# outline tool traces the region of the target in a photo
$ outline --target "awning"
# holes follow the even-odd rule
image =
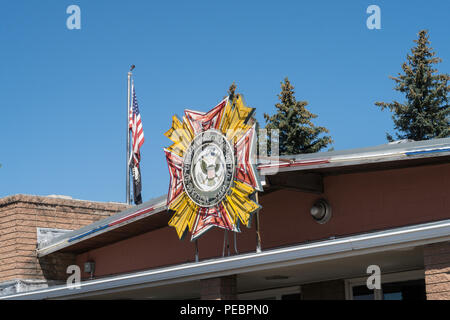
[[[63,299],[84,298],[101,293],[114,292],[136,288],[151,287],[191,281],[201,279],[266,270],[284,267],[312,264],[320,262],[365,255],[373,253],[410,248],[432,243],[450,241],[450,219],[436,222],[392,229],[312,243],[269,250],[258,253],[249,253],[197,262],[181,264],[167,267],[120,275],[82,282],[79,289],[70,289],[65,285],[8,296],[0,299]]]

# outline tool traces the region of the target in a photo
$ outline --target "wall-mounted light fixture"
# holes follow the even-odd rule
[[[95,270],[95,262],[93,261],[89,261],[84,263],[84,272],[89,273],[90,273],[90,279],[93,279],[93,275]]]
[[[331,211],[331,207],[328,202],[324,199],[318,199],[314,204],[310,210],[310,212],[312,216],[315,221],[321,224],[323,224],[329,221],[331,217],[332,212]]]

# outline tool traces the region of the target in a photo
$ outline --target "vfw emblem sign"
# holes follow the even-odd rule
[[[168,224],[175,228],[180,239],[190,232],[192,241],[198,238],[213,226],[236,232],[240,232],[240,225],[250,226],[251,217],[253,213],[260,209],[260,205],[251,199],[254,193],[262,190],[256,167],[256,137],[255,126],[252,117],[254,109],[245,106],[242,97],[238,95],[232,101],[227,97],[211,110],[205,113],[186,109],[181,122],[177,117],[173,116],[172,127],[164,134],[174,143],[169,147],[164,149],[170,173],[170,182],[167,200],[169,212],[173,214]]]

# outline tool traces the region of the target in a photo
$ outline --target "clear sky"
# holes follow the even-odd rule
[[[287,75],[295,87],[297,100],[307,100],[310,111],[319,115],[314,123],[329,128],[336,150],[356,148],[386,143],[385,132],[393,130],[390,114],[375,107],[374,102],[403,98],[393,90],[394,82],[387,77],[397,75],[420,29],[428,28],[433,48],[444,61],[438,65],[440,72],[450,73],[450,0],[410,1],[343,1],[231,1],[125,1],[73,0],[19,1],[3,0],[0,4],[0,104],[2,112],[0,118],[0,197],[19,193],[40,195],[61,194],[88,200],[125,202],[126,75],[130,65],[135,64],[134,80],[144,128],[145,142],[141,150],[142,161],[143,201],[167,193],[168,185],[168,171],[163,149],[171,143],[163,134],[170,126],[172,114],[181,115],[185,108],[207,111],[223,98],[233,80],[249,105],[256,108],[257,119],[264,125],[263,113],[274,113],[281,82]],[[381,30],[369,30],[366,25],[368,5],[377,4],[381,10]],[[77,4],[81,10],[81,29],[69,30],[66,25],[68,5]]]

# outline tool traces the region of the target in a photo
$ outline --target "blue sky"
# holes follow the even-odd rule
[[[135,64],[134,78],[146,139],[142,151],[143,201],[166,193],[168,188],[168,172],[163,150],[171,142],[162,134],[170,127],[172,114],[181,115],[185,108],[207,111],[223,97],[233,80],[249,105],[256,108],[257,119],[264,125],[263,113],[274,113],[281,82],[287,75],[295,87],[297,100],[307,100],[310,111],[319,115],[314,123],[329,128],[336,150],[378,145],[386,142],[385,131],[393,132],[390,114],[375,107],[373,102],[403,99],[393,89],[394,83],[387,76],[397,74],[420,29],[428,28],[433,49],[445,61],[437,66],[441,73],[450,73],[449,11],[450,2],[443,0],[415,1],[175,1],[65,1],[59,0],[31,1],[2,1],[0,5],[0,102],[2,113],[0,119],[0,197],[19,193],[43,195],[62,194],[80,199],[125,202],[125,165],[126,75],[130,65]],[[366,8],[373,3],[381,8],[381,30],[369,30],[366,26]],[[66,8],[73,3],[81,8],[81,30],[68,30]]]

